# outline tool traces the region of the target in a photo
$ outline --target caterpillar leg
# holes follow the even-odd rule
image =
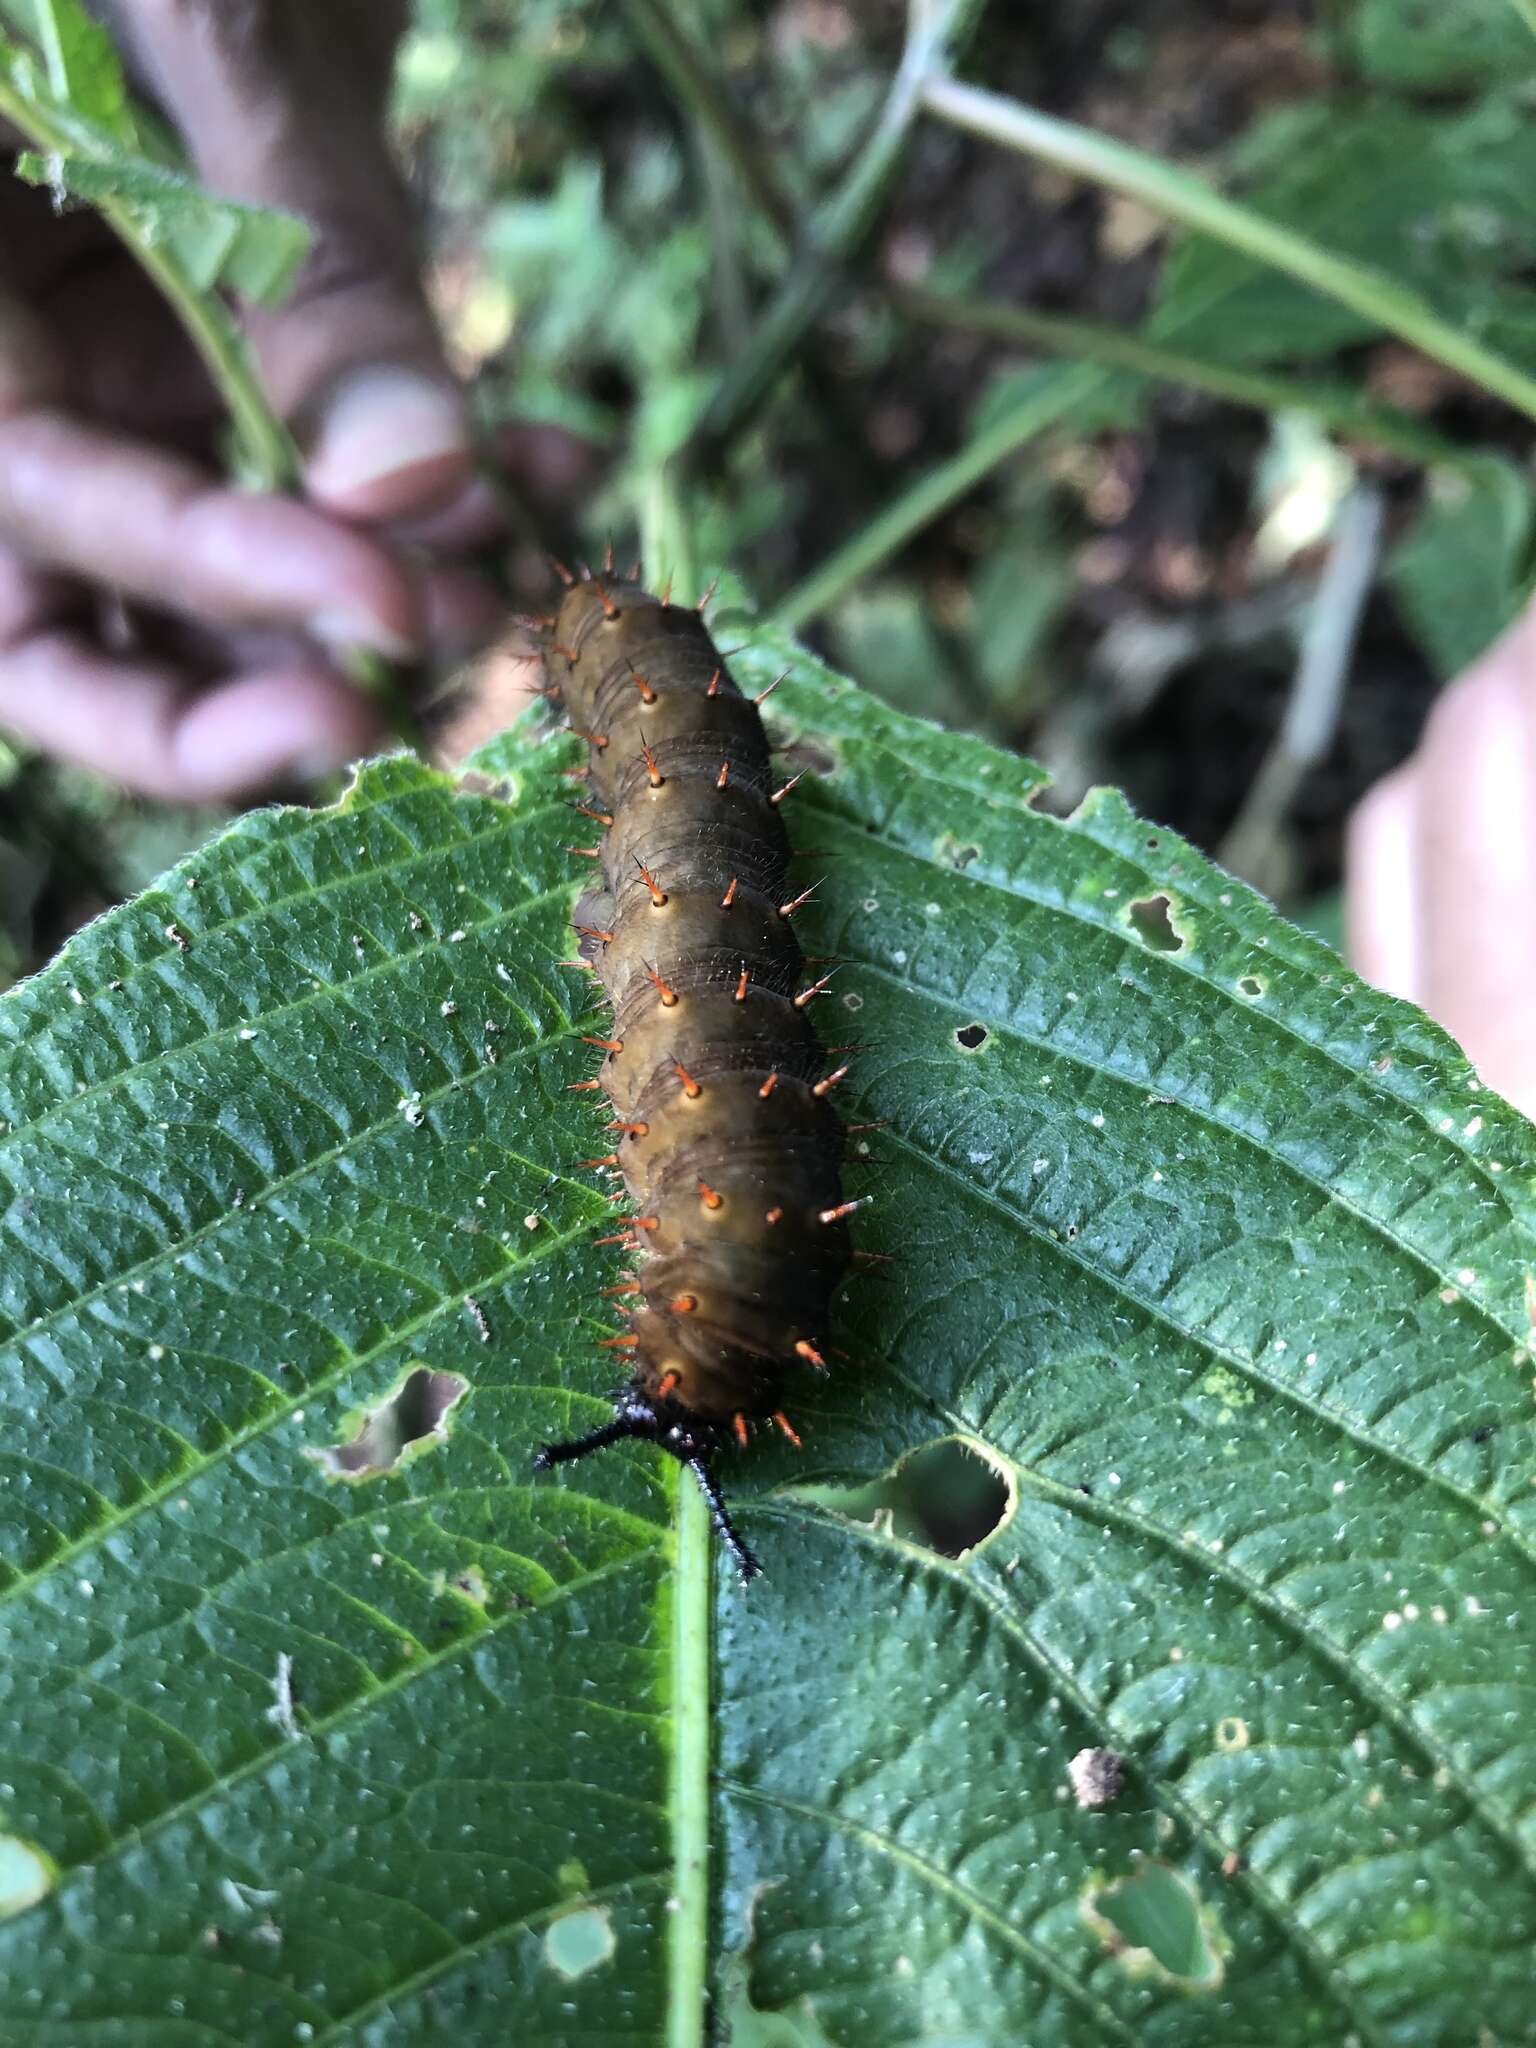
[[[714,1527],[735,1562],[743,1589],[762,1572],[760,1564],[735,1527],[731,1519],[717,1478],[709,1461],[701,1456],[684,1461],[693,1475],[707,1504]]]
[[[579,1438],[542,1446],[533,1460],[535,1470],[547,1470],[564,1463],[575,1462],[624,1440],[641,1440],[657,1444],[690,1470],[705,1500],[716,1532],[732,1557],[744,1588],[760,1573],[762,1567],[733,1524],[711,1458],[717,1440],[709,1427],[679,1423],[659,1413],[646,1399],[631,1394],[621,1398],[614,1420]]]
[[[644,1427],[632,1418],[622,1417],[579,1438],[541,1446],[533,1461],[534,1470],[546,1470],[567,1462],[574,1462],[621,1441],[648,1434]]]

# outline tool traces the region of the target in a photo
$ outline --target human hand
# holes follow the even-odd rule
[[[1364,978],[1423,1007],[1459,1041],[1483,1079],[1530,1115],[1536,1115],[1536,965],[1530,936],[1536,895],[1536,610],[1531,610],[1439,697],[1415,755],[1368,794],[1351,820],[1346,859],[1347,952]]]
[[[378,741],[378,713],[342,676],[335,654],[361,646],[401,660],[429,646],[452,652],[491,631],[499,612],[494,595],[452,558],[496,531],[490,492],[473,479],[466,421],[420,289],[407,200],[382,140],[382,113],[404,6],[390,0],[118,0],[104,8],[140,80],[179,129],[200,178],[223,195],[300,214],[316,229],[316,245],[288,304],[247,321],[265,388],[304,448],[307,503],[237,493],[217,480],[221,408],[186,339],[148,281],[93,215],[55,216],[48,195],[15,185],[0,162],[0,725],[28,741],[163,798],[216,799],[339,767]]]

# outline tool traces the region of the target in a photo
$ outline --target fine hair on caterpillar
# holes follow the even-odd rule
[[[765,1420],[799,1443],[781,1403],[785,1376],[800,1368],[823,1370],[832,1299],[849,1261],[841,1122],[827,1098],[846,1072],[823,1051],[808,1014],[829,977],[811,978],[792,924],[807,897],[787,882],[791,852],[781,807],[792,783],[776,779],[758,705],[738,690],[697,609],[605,574],[572,580],[544,641],[548,688],[589,750],[584,813],[598,829],[597,844],[572,850],[598,862],[597,877],[574,911],[579,945],[613,1008],[596,1079],[575,1085],[607,1096],[609,1151],[585,1164],[622,1177],[634,1212],[614,1237],[639,1256],[633,1275],[610,1291],[627,1325],[607,1342],[632,1368],[609,1423],[579,1439],[544,1447],[539,1467],[569,1462],[627,1438],[652,1442],[690,1468],[746,1584],[760,1568],[730,1520],[715,1471],[718,1454]]]

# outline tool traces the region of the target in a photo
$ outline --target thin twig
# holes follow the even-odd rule
[[[1106,374],[1089,366],[1069,366],[1042,378],[1037,386],[976,435],[958,453],[929,472],[829,558],[773,609],[774,624],[796,630],[833,606],[866,575],[889,559],[909,540],[971,490],[977,482],[1018,449],[1063,421],[1106,386]]]
[[[1145,341],[1137,335],[1089,321],[1039,313],[1003,303],[962,298],[899,287],[889,294],[898,310],[920,322],[1019,342],[1071,360],[1091,362],[1268,412],[1308,413],[1344,436],[1416,462],[1454,467],[1472,460],[1467,451],[1399,409],[1373,404],[1348,384],[1296,378],[1240,368]]]
[[[985,0],[931,0],[929,5],[913,5],[908,40],[879,118],[836,194],[808,223],[802,249],[759,322],[749,348],[725,374],[684,451],[687,467],[707,466],[755,414],[876,223],[883,203],[898,173],[931,76],[958,56],[979,20]]]
[[[1309,286],[1429,355],[1530,417],[1536,418],[1536,378],[1440,317],[1424,299],[1390,275],[1322,248],[1306,237],[1222,195],[1191,174],[1121,142],[998,95],[958,83],[936,71],[925,80],[923,95],[927,109],[956,127],[1136,199],[1163,214]]]
[[[1378,567],[1384,516],[1382,496],[1370,485],[1358,485],[1341,505],[1329,552],[1303,634],[1297,667],[1281,726],[1220,849],[1220,862],[1262,887],[1270,880],[1280,832],[1304,779],[1325,757],[1335,734],[1360,625]]]
[[[757,147],[749,123],[725,80],[720,77],[664,0],[623,0],[624,10],[636,38],[677,99],[728,159],[746,194],[788,251],[795,244],[796,206],[780,182],[772,161]]]

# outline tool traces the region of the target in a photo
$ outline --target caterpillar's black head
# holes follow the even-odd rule
[[[722,1426],[697,1416],[671,1399],[656,1400],[633,1387],[616,1396],[614,1420],[580,1438],[541,1447],[534,1460],[535,1469],[548,1469],[563,1463],[577,1461],[614,1443],[634,1439],[655,1444],[690,1469],[708,1505],[715,1528],[735,1560],[744,1587],[761,1572],[761,1566],[732,1523],[714,1469],[714,1459],[724,1440]]]

